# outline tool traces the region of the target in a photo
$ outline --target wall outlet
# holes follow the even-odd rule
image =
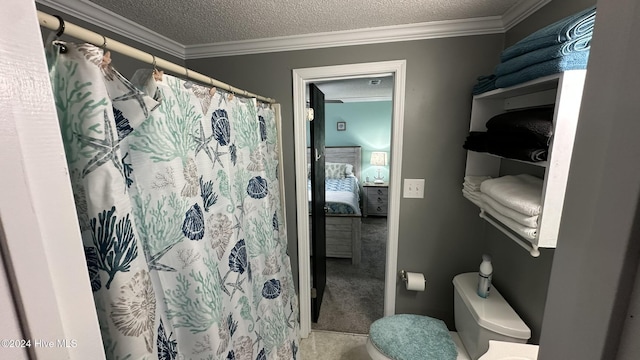
[[[404,187],[403,198],[424,198],[424,189],[425,179],[404,179]]]

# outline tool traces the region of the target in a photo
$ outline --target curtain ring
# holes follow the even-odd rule
[[[59,37],[63,35],[65,30],[65,22],[63,18],[61,16],[57,15],[53,15],[54,17],[58,19],[59,23],[58,29],[56,31],[56,37]]]
[[[157,70],[156,63],[156,59],[155,55],[151,54],[152,58],[152,62],[153,70]]]
[[[188,80],[189,78],[189,69],[185,67],[184,70],[185,68],[185,75]]]
[[[103,40],[103,44],[100,47],[100,48],[105,49],[107,45],[107,39],[105,35],[102,35]]]

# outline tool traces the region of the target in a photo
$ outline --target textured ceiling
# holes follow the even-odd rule
[[[270,0],[118,0],[93,0],[92,2],[168,38],[184,45],[206,44],[287,36],[410,24],[446,20],[454,20],[498,16],[504,15],[511,7],[525,0],[324,0],[320,1]]]
[[[318,87],[325,95],[325,100],[340,100],[344,102],[371,101],[388,101],[392,99],[393,87],[394,82],[392,76],[375,77],[355,78],[342,80],[337,80],[315,83]],[[374,85],[370,84],[370,80],[378,80],[378,84]]]
[[[35,0],[41,4],[62,11],[83,20],[182,59],[191,59],[339,46],[444,37],[499,33],[507,30],[551,0],[352,0],[348,1],[328,0],[314,1],[294,0],[41,0]],[[391,78],[384,78],[381,85],[370,86],[367,79],[342,80],[319,84],[328,100],[359,101],[391,100],[393,82]]]

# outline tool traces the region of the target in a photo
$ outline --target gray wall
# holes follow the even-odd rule
[[[427,184],[424,199],[402,199],[400,205],[400,224],[398,268],[425,273],[428,281],[428,291],[417,293],[398,288],[396,311],[426,314],[441,318],[453,327],[452,306],[453,296],[452,277],[457,273],[477,270],[483,249],[482,226],[477,210],[460,195],[466,155],[462,147],[469,128],[471,98],[470,90],[478,75],[491,73],[503,44],[503,35],[476,36],[311,50],[216,58],[189,60],[188,67],[244,89],[277,99],[282,104],[284,168],[286,189],[294,189],[294,155],[292,93],[292,69],[322,66],[403,59],[407,59],[407,72],[402,178],[425,178]],[[286,193],[289,252],[297,278],[296,214],[295,191]]]
[[[636,278],[632,295],[630,301],[630,305],[626,315],[625,321],[619,347],[618,360],[633,360],[638,358],[638,354],[640,354],[640,344],[637,340],[640,333],[640,275],[640,265],[636,273]]]
[[[622,331],[637,270],[640,251],[640,213],[638,209],[640,194],[640,169],[637,165],[640,154],[638,111],[639,107],[637,85],[640,81],[640,73],[636,70],[640,57],[637,40],[640,35],[640,7],[637,0],[600,0],[598,10],[581,110],[558,244],[554,257],[541,339],[540,359],[615,359],[617,355],[624,359],[640,359],[637,349],[625,347],[617,354],[621,337],[638,339],[638,327],[629,327]]]

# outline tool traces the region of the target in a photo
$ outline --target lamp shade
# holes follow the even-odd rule
[[[376,166],[385,166],[388,164],[387,161],[387,153],[385,152],[373,152],[372,151],[371,156],[370,164]]]

